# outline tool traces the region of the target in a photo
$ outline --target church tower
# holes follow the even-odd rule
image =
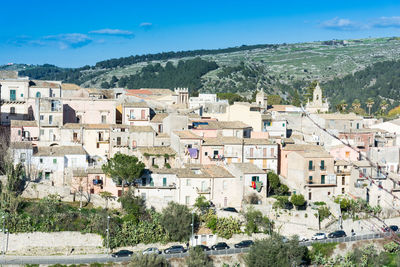
[[[266,107],[267,105],[267,95],[265,94],[263,89],[260,89],[256,95],[256,104],[259,106]]]

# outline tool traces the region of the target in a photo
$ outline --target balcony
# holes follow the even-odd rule
[[[206,188],[200,188],[200,190],[197,186],[196,189],[196,190],[198,194],[209,194],[211,193],[211,189],[210,187]]]
[[[22,137],[22,141],[38,141],[38,137]]]
[[[176,184],[174,183],[168,185],[164,185],[160,186],[154,185],[154,183],[149,183],[151,184],[137,184],[135,187],[139,189],[176,189]]]
[[[336,172],[335,170],[336,174],[341,175],[350,175],[351,173],[351,171],[349,170],[336,170]]]
[[[224,156],[222,155],[215,155],[213,156],[212,157],[210,156],[207,157],[212,161],[222,161],[224,160]]]
[[[327,167],[326,169],[326,166],[320,166],[320,170],[322,171],[326,171]]]
[[[96,141],[98,143],[109,143],[110,140],[105,138],[97,138]]]

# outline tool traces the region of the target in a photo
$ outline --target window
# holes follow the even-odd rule
[[[104,125],[106,122],[106,115],[102,115],[101,117],[101,121]]]
[[[153,178],[150,177],[150,186],[154,186],[154,182]]]
[[[40,115],[40,121],[43,121],[44,119],[44,115]]]
[[[311,201],[312,197],[312,193],[310,191],[308,195],[308,200]]]
[[[254,148],[250,148],[250,157],[253,157],[254,152]]]
[[[146,178],[142,178],[141,181],[142,179],[142,186],[145,186],[146,184]]]
[[[15,101],[16,99],[16,90],[10,90],[10,101]]]
[[[40,163],[43,163],[43,159],[41,157],[39,160]]]
[[[23,163],[25,162],[26,158],[26,153],[21,153],[20,156],[20,162]]]
[[[187,179],[186,182],[186,186],[191,186],[191,179]]]
[[[44,130],[42,128],[40,131],[40,135],[44,135]]]
[[[21,136],[21,130],[18,130],[18,136]]]
[[[49,115],[49,124],[52,124],[53,122],[53,116],[51,115]]]
[[[266,157],[267,155],[267,149],[265,148],[263,148],[263,157]]]
[[[117,137],[117,146],[121,146],[121,137]]]
[[[41,97],[41,93],[39,92],[36,93],[36,98],[40,98]]]
[[[309,182],[311,183],[313,179],[313,176],[309,176]]]
[[[15,114],[15,107],[10,107],[10,114]]]
[[[129,118],[131,119],[135,119],[134,110],[130,110],[130,114]]]
[[[345,185],[345,176],[342,176],[342,185]]]
[[[208,156],[208,152],[204,152],[206,153],[203,155]]]
[[[342,194],[345,194],[345,188],[342,188]]]
[[[188,205],[190,204],[190,196],[185,196],[185,204]]]
[[[145,110],[141,110],[141,119],[144,120],[145,118]]]
[[[324,162],[325,164],[324,160],[321,160],[321,164],[320,168],[321,170],[325,170],[325,166]]]
[[[167,179],[165,176],[163,179],[163,186],[166,187],[167,185]]]
[[[53,164],[57,164],[57,159],[55,157],[53,160]]]
[[[227,190],[227,181],[223,181],[223,190]]]
[[[350,152],[348,151],[345,152],[345,157],[348,158],[350,157]]]
[[[321,184],[325,184],[325,175],[321,175]]]
[[[50,179],[50,172],[45,172],[45,179],[48,179],[46,180]]]
[[[283,122],[282,127],[285,127],[285,123],[284,124]]]
[[[78,137],[78,133],[74,132],[73,135],[73,141],[76,142],[77,142]]]
[[[308,169],[311,170],[313,170],[313,161],[311,160],[310,159]]]
[[[271,148],[271,157],[274,157],[275,153],[274,155],[274,148]]]

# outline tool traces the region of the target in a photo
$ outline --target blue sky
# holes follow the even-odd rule
[[[79,67],[87,64],[91,65],[101,60],[138,54],[185,50],[222,48],[246,44],[285,43],[337,39],[400,36],[400,1],[373,0],[293,1],[251,1],[220,0],[184,1],[142,1],[104,0],[35,1],[31,0],[9,1],[3,0],[0,24],[0,64],[15,63],[41,64],[48,63],[66,67]]]

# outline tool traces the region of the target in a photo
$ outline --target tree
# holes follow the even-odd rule
[[[361,106],[360,100],[359,99],[355,99],[352,104],[352,107],[354,111],[359,109]]]
[[[304,196],[300,194],[293,194],[290,199],[290,202],[295,206],[297,207],[295,208],[298,208],[302,206],[306,203]]]
[[[188,267],[210,267],[214,266],[212,261],[208,255],[199,247],[194,247],[196,248],[191,249],[189,253],[189,257],[186,258],[186,263]]]
[[[282,98],[278,95],[268,95],[268,105],[277,105],[281,104]]]
[[[169,202],[167,207],[162,210],[162,218],[161,223],[164,228],[170,236],[171,240],[176,241],[184,241],[188,240],[191,235],[191,231],[192,215],[190,211],[186,205],[182,205],[175,202]]]
[[[201,213],[202,214],[206,213],[210,207],[210,202],[206,200],[206,198],[202,195],[201,195],[197,197],[195,202],[194,207],[196,207]]]
[[[371,115],[371,108],[373,107],[374,103],[374,102],[373,98],[368,98],[366,102],[366,106],[368,107],[368,114]]]
[[[268,172],[267,176],[268,184],[268,195],[272,194],[275,191],[279,188],[280,184],[279,176],[273,172]]]
[[[100,195],[104,200],[105,198],[106,203],[105,208],[107,211],[108,207],[108,203],[109,199],[113,198],[113,196],[111,192],[106,191],[102,191],[101,193],[100,191]]]
[[[245,229],[246,233],[250,235],[253,233],[258,233],[262,232],[267,233],[265,232],[271,233],[273,226],[273,222],[269,220],[269,218],[265,216],[260,212],[262,211],[255,210],[251,205],[249,208],[243,215],[245,219],[245,224],[246,222]]]
[[[306,101],[310,100],[310,102],[313,98],[313,94],[314,90],[318,83],[318,82],[314,80],[314,81],[310,83],[310,84],[307,88],[305,96]]]
[[[131,261],[128,266],[131,267],[165,267],[170,266],[166,258],[160,255],[154,254],[147,254],[143,255],[139,254],[134,254],[132,257]]]
[[[346,109],[347,105],[346,100],[342,99],[339,104],[338,104],[336,108],[342,113],[346,111]]]
[[[386,110],[389,105],[386,100],[382,100],[380,104],[381,112],[381,114],[385,114]]]
[[[294,88],[292,95],[292,99],[291,104],[295,106],[300,107],[301,105],[300,95],[299,94],[297,90],[295,89]]]
[[[144,214],[146,214],[146,207],[145,202],[142,198],[138,196],[134,196],[133,192],[129,190],[126,194],[122,195],[119,200],[121,203],[122,208],[127,214],[128,215],[124,218],[127,220],[131,220],[137,223]]]
[[[255,241],[254,245],[250,248],[250,252],[245,256],[245,260],[246,266],[251,267],[266,267],[299,266],[304,261],[308,261],[308,251],[307,247],[300,246],[298,240],[294,238],[285,243],[281,235],[273,234],[272,236],[262,240]]]
[[[317,213],[319,225],[319,230],[320,228],[320,224],[324,219],[328,218],[331,214],[328,207],[326,206],[322,206],[318,208],[318,213]]]
[[[127,183],[131,184],[142,175],[143,171],[144,171],[145,165],[143,162],[139,161],[137,157],[119,153],[116,153],[113,158],[109,159],[107,163],[102,166],[102,169],[104,173],[111,177],[116,184],[121,185],[122,183],[122,193],[124,193],[124,185]]]

